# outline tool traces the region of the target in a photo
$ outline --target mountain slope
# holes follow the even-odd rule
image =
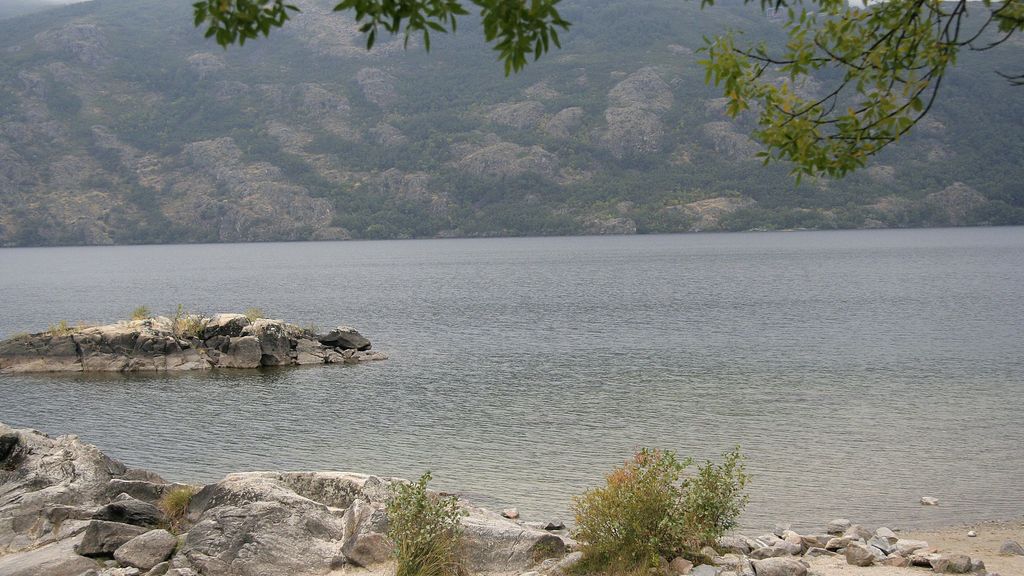
[[[754,158],[750,118],[726,119],[717,92],[704,86],[698,53],[703,37],[734,26],[751,38],[779,39],[778,27],[757,11],[729,5],[701,11],[696,4],[658,1],[567,0],[563,13],[574,25],[562,49],[506,79],[471,19],[461,22],[458,35],[435,38],[430,55],[392,40],[367,53],[350,19],[329,12],[330,3],[308,0],[296,20],[266,40],[223,51],[192,28],[188,4],[143,0],[97,0],[0,22],[0,245],[33,245],[656,232],[769,228],[819,228],[1024,223],[1024,115],[1020,111],[1021,89],[1011,87],[992,70],[1012,70],[1024,50],[1020,42],[986,54],[966,54],[944,86],[940,104],[913,135],[879,156],[868,170],[841,181],[815,181],[795,187],[784,166],[763,167]]]

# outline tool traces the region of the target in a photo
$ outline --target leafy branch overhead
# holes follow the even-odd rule
[[[552,46],[561,47],[558,30],[568,30],[570,23],[561,18],[556,8],[559,0],[469,0],[479,9],[486,40],[493,43],[507,74],[521,70],[526,65],[530,54],[536,60]],[[344,0],[334,7],[334,11],[353,12],[362,32],[366,35],[368,49],[373,47],[381,30],[391,34],[403,34],[406,46],[412,35],[421,33],[425,50],[430,50],[430,32],[454,32],[457,27],[457,17],[468,15],[469,11],[460,0]],[[282,0],[204,0],[193,4],[196,26],[207,25],[206,37],[213,37],[223,47],[270,34],[271,30],[282,26],[299,8]]]
[[[939,93],[943,78],[961,50],[985,51],[1004,43],[1024,28],[1024,0],[993,1],[889,0],[852,7],[846,0],[760,0],[761,9],[771,16],[781,16],[787,38],[784,46],[741,46],[734,32],[706,40],[704,64],[707,82],[720,86],[729,101],[728,112],[734,116],[748,109],[758,114],[759,129],[753,134],[766,148],[760,154],[765,162],[791,161],[795,175],[824,175],[839,177],[864,166],[870,157],[902,137],[927,114]],[[507,74],[523,69],[531,55],[536,60],[553,46],[560,47],[558,30],[567,31],[570,25],[556,10],[557,0],[342,0],[333,10],[353,13],[371,49],[381,31],[404,35],[406,46],[411,36],[422,33],[424,48],[430,49],[430,32],[455,32],[458,17],[468,15],[470,3],[479,10],[486,40],[493,43]],[[194,4],[195,26],[207,25],[206,35],[225,47],[264,35],[285,23],[298,8],[281,0],[204,0]],[[1024,84],[1024,71],[1000,71],[1011,83]],[[711,6],[715,0],[702,0],[702,6]]]

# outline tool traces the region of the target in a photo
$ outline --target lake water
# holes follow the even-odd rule
[[[430,468],[437,487],[459,491],[488,506],[516,505],[527,520],[568,519],[571,497],[602,481],[603,474],[641,446],[656,446],[707,459],[740,443],[754,475],[745,526],[757,529],[781,520],[812,529],[837,516],[900,528],[1020,517],[1024,510],[1024,228],[601,237],[16,249],[0,250],[0,336],[43,329],[60,319],[102,323],[124,318],[140,303],[170,314],[180,302],[191,310],[211,312],[261,307],[269,316],[307,324],[356,326],[392,359],[370,365],[168,375],[0,375],[0,421],[55,433],[76,433],[120,459],[179,481],[212,481],[231,471],[270,469],[334,469],[413,477]],[[940,498],[939,508],[919,506],[922,494]]]

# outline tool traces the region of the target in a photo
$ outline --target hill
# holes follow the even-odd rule
[[[192,28],[189,3],[148,0],[97,0],[0,21],[0,246],[34,245],[675,232],[680,231],[1002,224],[1024,224],[1024,118],[1019,105],[1022,93],[993,72],[1014,70],[1024,51],[1021,39],[986,54],[965,53],[944,86],[940,102],[919,129],[876,159],[869,169],[840,181],[819,180],[795,186],[784,165],[763,167],[754,157],[751,118],[726,119],[718,93],[704,86],[698,53],[703,37],[731,27],[745,30],[747,38],[779,39],[778,27],[758,10],[733,4],[700,11],[698,4],[658,0],[566,0],[563,15],[575,24],[560,49],[507,79],[470,18],[460,22],[458,35],[434,38],[431,53],[390,40],[368,53],[352,22],[318,0],[300,2],[303,14],[269,39],[224,51]]]

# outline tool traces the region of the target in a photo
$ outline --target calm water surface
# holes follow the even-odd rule
[[[1021,517],[1024,457],[1024,228],[325,243],[14,249],[0,250],[0,336],[43,329],[55,320],[106,322],[126,317],[139,304],[170,313],[180,303],[196,311],[237,311],[256,305],[274,317],[323,326],[355,325],[392,359],[371,365],[156,376],[0,375],[0,422],[58,433],[77,433],[119,459],[181,481],[212,481],[231,471],[267,469],[337,469],[413,477],[430,468],[439,487],[460,491],[489,506],[517,505],[527,519],[567,518],[571,496],[601,481],[604,473],[640,446],[658,446],[709,458],[740,443],[755,477],[744,524],[755,529],[782,520],[813,528],[836,516],[905,527]],[[940,508],[920,507],[920,495],[937,496]]]

